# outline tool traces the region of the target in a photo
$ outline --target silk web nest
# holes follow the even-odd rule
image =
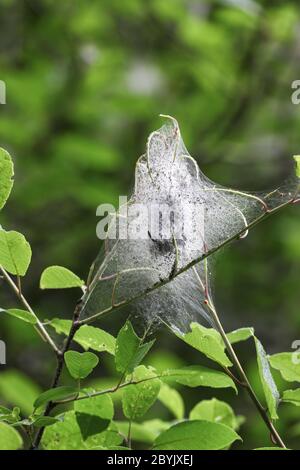
[[[207,305],[207,298],[212,302],[212,274],[213,254],[230,240],[246,237],[249,228],[261,218],[296,199],[299,181],[296,177],[288,181],[279,188],[263,193],[250,193],[220,186],[207,178],[200,170],[197,163],[189,154],[182,139],[177,121],[171,117],[165,116],[168,120],[167,124],[151,134],[148,139],[145,154],[140,157],[136,164],[134,191],[125,207],[121,207],[116,215],[112,215],[104,246],[94,264],[90,284],[85,296],[82,317],[94,319],[122,307],[129,306],[132,318],[139,319],[146,329],[155,324],[164,323],[176,331],[185,332],[192,321],[213,325]],[[151,212],[151,208],[159,206],[176,209],[167,231],[160,217],[150,226],[137,209],[141,204]],[[121,222],[126,227],[140,228],[144,235],[139,239],[123,239],[116,229]],[[117,239],[109,238],[112,232],[117,233]],[[193,208],[192,212],[187,211],[186,207]]]

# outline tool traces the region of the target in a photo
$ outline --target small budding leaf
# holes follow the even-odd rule
[[[18,407],[14,407],[13,410],[11,410],[5,407],[1,406],[0,407],[0,421],[3,421],[7,423],[12,424],[17,422],[21,419],[20,416],[20,408]]]
[[[137,336],[130,322],[127,321],[120,331],[117,337],[116,343],[115,356],[115,362],[116,368],[119,372],[124,373],[131,373],[140,363],[146,355],[155,342],[154,340],[147,343],[142,344],[142,339]]]
[[[296,175],[299,179],[300,177],[300,155],[296,155],[298,156],[294,156],[294,159],[296,163]]]
[[[233,365],[225,353],[225,346],[222,339],[220,335],[217,331],[213,329],[207,328],[197,323],[191,323],[191,332],[189,332],[184,335],[176,335],[181,339],[188,344],[202,353],[207,357],[223,366],[228,367]]]
[[[0,149],[0,210],[2,209],[6,202],[10,194],[13,184],[14,169],[12,160],[8,152],[1,148]]]
[[[80,353],[76,351],[67,351],[64,356],[65,362],[68,370],[71,376],[75,379],[83,379],[87,377],[93,370],[97,365],[99,361],[98,357],[94,353],[88,352]]]
[[[68,269],[64,267],[58,266],[52,266],[45,269],[41,275],[40,284],[40,289],[60,289],[80,287],[84,286],[84,281],[79,278],[78,276]]]
[[[35,315],[32,313],[28,311],[20,309],[11,309],[3,310],[5,309],[0,309],[0,312],[2,312],[14,317],[15,317],[27,323],[34,324],[38,323],[37,322],[37,319]]]
[[[255,341],[259,374],[264,393],[266,400],[269,413],[272,419],[278,419],[277,410],[278,405],[280,396],[276,385],[273,378],[267,356],[265,351],[260,341],[255,337]]]
[[[20,276],[24,276],[26,273],[30,263],[32,254],[30,246],[25,237],[20,233],[13,231],[6,231],[2,229],[0,231],[0,265],[7,271],[11,274]]]
[[[153,450],[221,450],[226,448],[235,441],[241,439],[235,431],[229,427],[222,424],[201,420],[195,420],[193,421],[187,421],[176,424],[159,435],[155,441],[153,446]]]
[[[124,414],[128,419],[133,420],[141,418],[155,402],[159,394],[161,382],[156,376],[156,373],[151,369],[144,366],[140,366],[135,369],[131,379],[140,383],[130,385],[123,389],[122,405]]]

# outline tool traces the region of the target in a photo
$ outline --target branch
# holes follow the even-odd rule
[[[154,284],[138,294],[113,305],[101,311],[94,314],[93,315],[78,322],[80,326],[86,324],[93,322],[103,315],[130,304],[130,303],[151,293],[157,289],[165,285],[174,280],[175,278],[209,257],[235,240],[242,237],[245,232],[253,228],[262,221],[286,207],[295,202],[299,189],[298,187],[296,192],[290,200],[272,209],[265,210],[257,219],[245,226],[238,232],[216,247],[202,254],[183,267],[177,270],[170,276]],[[83,305],[86,299],[84,295],[83,300]],[[91,288],[86,294],[87,295],[91,292]]]
[[[163,375],[155,375],[157,376],[150,377],[136,381],[130,381],[122,383],[120,383],[115,386],[108,389],[97,391],[81,396],[76,396],[76,397],[64,400],[53,402],[53,405],[57,405],[70,403],[71,402],[78,401],[95,397],[111,393],[114,393],[123,388],[127,387],[131,385],[135,385],[163,377]],[[172,377],[172,374],[171,374],[166,377]]]
[[[64,345],[63,350],[59,352],[57,366],[52,383],[50,388],[53,389],[58,386],[64,363],[64,355],[69,349],[71,345],[73,339],[76,333],[80,327],[78,320],[80,316],[82,305],[81,299],[77,304],[74,311],[71,329]],[[38,448],[40,444],[45,428],[41,427],[37,433],[31,447],[32,450]],[[50,413],[55,406],[54,402],[49,402],[47,406],[43,415],[44,417],[49,416]]]

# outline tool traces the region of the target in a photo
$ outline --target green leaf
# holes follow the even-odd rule
[[[197,420],[193,421],[187,421],[176,424],[160,434],[155,441],[153,447],[154,450],[218,450],[225,449],[235,441],[241,439],[235,431],[227,426],[203,420]]]
[[[141,381],[141,383],[130,385],[123,389],[122,404],[124,414],[128,419],[135,420],[140,418],[147,412],[157,399],[159,392],[161,383],[159,379],[155,378],[157,374],[152,370],[144,366],[139,366],[134,371],[131,378],[132,381]]]
[[[23,321],[32,324],[36,324],[37,320],[36,316],[32,313],[28,311],[20,309],[11,309],[3,310],[5,309],[0,309],[0,312],[2,312],[6,313]]]
[[[295,353],[285,352],[281,353],[275,354],[268,357],[270,365],[275,369],[280,371],[281,374],[284,379],[291,382],[296,381],[300,382],[300,362],[294,360]]]
[[[0,420],[4,419],[3,418],[11,416],[12,412],[13,411],[3,406],[0,406]]]
[[[34,408],[37,409],[51,401],[55,402],[56,401],[60,401],[69,399],[78,395],[78,390],[74,387],[66,386],[63,386],[52,389],[50,389],[44,392],[38,396],[34,403]]]
[[[32,254],[31,249],[29,244],[25,238],[22,234],[15,231],[6,231],[2,229],[0,231],[0,264],[5,270],[14,275],[24,276],[26,273],[30,263]]]
[[[100,395],[92,397],[76,400],[74,403],[74,410],[77,412],[87,413],[94,414],[101,418],[106,419],[112,420],[114,413],[114,408],[112,399],[110,395],[104,394],[105,395]],[[80,394],[80,396],[87,396],[96,391],[92,388],[84,388]]]
[[[227,367],[232,365],[232,364],[225,353],[225,346],[220,335],[216,330],[207,328],[197,323],[191,323],[191,332],[189,332],[184,335],[176,335],[181,339],[188,344],[202,353],[207,357],[223,366]]]
[[[257,355],[257,359],[260,379],[262,385],[268,408],[270,415],[272,419],[278,419],[277,410],[276,412],[279,402],[279,393],[276,385],[272,376],[267,356],[265,351],[262,345],[259,340],[255,337],[255,342]]]
[[[77,422],[80,428],[81,434],[84,441],[88,438],[97,434],[107,429],[110,423],[110,420],[105,420],[95,415],[89,414],[88,413],[76,412],[76,418]]]
[[[76,333],[73,339],[86,350],[91,349],[100,352],[106,351],[114,356],[115,350],[115,345],[116,341],[113,336],[102,329],[87,325],[83,325]],[[71,328],[72,322],[71,320],[63,320],[55,318],[56,319],[51,320],[50,326],[54,328],[58,334],[63,334],[68,336]]]
[[[227,334],[227,337],[232,345],[238,342],[244,341],[254,336],[254,329],[250,327],[244,327],[246,328],[241,328],[233,331]]]
[[[84,286],[84,281],[82,280],[70,270],[64,267],[58,266],[52,266],[45,269],[41,275],[40,284],[40,289],[60,289],[80,287]]]
[[[294,159],[296,163],[296,175],[299,179],[300,177],[300,156],[298,155],[293,157],[295,158]]]
[[[16,370],[11,369],[11,370],[1,372],[0,377],[0,396],[5,402],[10,403],[17,406],[21,408],[22,412],[27,415],[31,413],[33,409],[33,404],[35,400],[41,392],[40,388],[30,379],[25,375]]]
[[[83,379],[87,377],[93,370],[99,362],[99,358],[93,353],[89,352],[80,353],[76,351],[67,351],[64,355],[65,362],[68,370],[71,376],[75,379]]]
[[[107,429],[114,415],[114,409],[112,400],[110,396],[106,394],[75,401],[74,404],[74,408],[77,422],[80,428],[81,434],[84,441],[89,437],[99,433]],[[86,389],[82,392],[86,395],[94,392],[94,389]]]
[[[196,387],[203,386],[215,388],[225,388],[232,387],[236,392],[237,390],[235,384],[231,378],[226,374],[220,371],[218,371],[201,366],[187,366],[177,369],[170,369],[163,372],[161,379],[165,381],[174,381],[183,385],[190,387]]]
[[[283,392],[282,399],[283,402],[288,402],[293,404],[297,406],[300,406],[300,389],[297,389],[293,390],[287,390]]]
[[[53,417],[47,416],[40,416],[36,418],[32,420],[33,421],[29,424],[36,426],[35,427],[41,428],[39,427],[45,427],[50,426],[54,424],[59,421],[58,419]]]
[[[61,420],[55,424],[46,428],[43,436],[42,443],[43,449],[48,450],[83,450],[100,448],[109,448],[117,446],[121,444],[123,440],[122,436],[118,432],[116,425],[112,422],[106,430],[102,431],[95,435],[89,437],[85,440],[83,439],[81,430],[76,417],[75,411],[69,411],[56,417]]]
[[[147,420],[141,423],[131,422],[131,438],[133,441],[146,443],[148,444],[152,444],[158,435],[163,431],[170,427],[171,423],[162,421],[158,419],[151,420]],[[119,421],[115,423],[120,433],[123,435],[127,436],[129,431],[129,421]]]
[[[174,416],[179,420],[184,419],[184,403],[182,398],[178,391],[166,384],[167,383],[162,383],[160,389],[159,395],[158,396],[158,400],[165,405]]]
[[[139,365],[150,349],[154,343],[154,341],[142,344],[142,340],[136,334],[130,322],[127,321],[120,331],[118,335],[116,340],[115,357],[115,362],[116,368],[119,372],[124,373],[131,373],[135,367]]]
[[[204,420],[223,424],[235,430],[238,426],[237,420],[235,415],[231,407],[225,402],[214,398],[210,400],[204,400],[195,405],[191,411],[189,417],[190,420]]]
[[[12,427],[5,423],[1,422],[0,423],[0,450],[17,450],[21,448],[23,444],[22,438],[21,437],[19,433]]]
[[[0,149],[0,210],[2,209],[6,202],[10,194],[13,184],[14,169],[12,160],[8,152],[1,148]]]

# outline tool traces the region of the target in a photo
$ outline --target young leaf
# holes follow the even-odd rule
[[[296,381],[300,382],[300,363],[294,360],[294,353],[286,352],[275,354],[268,357],[270,365],[275,369],[279,370],[281,374],[284,379],[291,382]]]
[[[24,276],[26,273],[31,260],[32,251],[29,244],[23,235],[17,232],[13,231],[6,231],[2,229],[0,231],[0,265],[7,271],[11,274],[15,275]]]
[[[7,416],[11,416],[12,412],[13,411],[3,406],[0,406],[0,420],[1,420]]]
[[[10,194],[13,184],[14,169],[12,160],[8,152],[1,148],[0,149],[0,210],[2,209],[6,202]]]
[[[0,309],[0,312],[2,312],[6,313],[23,321],[32,324],[36,324],[37,320],[37,319],[34,314],[28,311],[20,309],[11,309],[3,310],[5,309]]]
[[[10,424],[16,423],[16,422],[20,421],[20,408],[18,407],[14,407],[13,410],[11,410],[5,407],[1,406],[0,407],[0,421],[4,421]]]
[[[207,357],[223,366],[227,367],[232,365],[232,364],[225,353],[225,346],[220,335],[216,330],[207,328],[197,323],[191,323],[191,332],[189,332],[184,335],[178,335],[178,337],[188,344],[202,353]]]
[[[179,420],[184,419],[184,403],[182,398],[178,391],[171,387],[165,383],[162,383],[160,389],[159,395],[158,396],[158,400],[165,405],[174,416]]]
[[[42,443],[43,449],[48,450],[84,450],[100,448],[108,448],[117,446],[121,444],[123,440],[122,436],[118,432],[117,428],[113,421],[105,431],[99,432],[98,434],[88,437],[85,441],[82,437],[81,430],[77,421],[75,411],[69,411],[57,417],[58,419],[62,418],[63,419],[51,426],[47,427],[43,436]]]
[[[87,325],[83,325],[76,333],[74,337],[74,341],[75,341],[86,350],[91,349],[100,352],[106,351],[114,356],[115,350],[115,345],[116,341],[114,337],[102,329]],[[50,326],[54,328],[58,334],[63,334],[67,336],[70,331],[72,323],[71,320],[66,320],[56,318],[51,321]]]
[[[84,281],[82,280],[70,270],[66,268],[59,266],[52,266],[45,269],[41,275],[40,284],[40,289],[63,289],[68,288],[81,287],[84,285]]]
[[[300,406],[300,389],[297,389],[293,390],[287,390],[283,392],[282,401],[291,403],[297,406]]]
[[[135,367],[139,365],[142,360],[148,352],[154,343],[154,340],[147,343],[142,344],[142,340],[137,336],[130,322],[127,321],[120,331],[118,335],[116,340],[115,357],[115,362],[116,368],[119,372],[124,373],[131,373]]]
[[[88,352],[80,353],[76,351],[67,351],[64,356],[65,362],[69,372],[71,376],[75,379],[83,379],[87,377],[93,370],[97,365],[99,361],[98,357],[94,353]]]
[[[159,393],[161,383],[159,379],[155,378],[157,374],[152,370],[143,366],[139,366],[134,371],[132,377],[132,381],[141,381],[140,383],[127,386],[123,391],[122,404],[124,415],[131,420],[135,420],[141,418],[155,402]]]
[[[272,419],[278,419],[277,410],[276,412],[279,402],[279,393],[276,385],[272,376],[267,356],[265,351],[262,345],[259,340],[255,337],[255,342],[256,348],[259,373],[260,378],[266,400],[269,412]]]
[[[204,400],[198,403],[191,411],[189,417],[190,420],[204,420],[223,424],[235,430],[238,426],[237,420],[233,411],[231,407],[225,402],[219,400],[214,398],[210,400]]]
[[[160,434],[156,439],[153,446],[154,450],[217,450],[225,449],[235,441],[241,439],[234,430],[227,426],[203,420],[197,420],[193,421],[187,421],[176,424]]]
[[[295,158],[294,159],[296,163],[296,175],[299,179],[300,177],[300,156],[298,155],[293,157]]]
[[[51,401],[56,402],[54,401],[59,401],[68,399],[74,397],[78,396],[78,391],[76,388],[68,386],[62,386],[52,389],[50,389],[44,392],[40,395],[38,397],[35,401],[34,404],[34,408],[37,409]]]
[[[98,434],[108,428],[114,414],[114,408],[112,400],[109,395],[101,395],[93,397],[87,398],[80,400],[74,402],[74,407],[76,419],[80,429],[82,437],[84,441],[89,437]],[[84,395],[92,393],[94,389],[84,389]]]
[[[250,327],[244,327],[246,328],[241,328],[233,331],[227,334],[227,336],[231,344],[234,344],[238,342],[244,341],[248,339],[254,335],[254,329]]]
[[[17,450],[21,448],[23,444],[22,438],[21,437],[19,433],[12,427],[5,423],[1,422],[0,423],[0,450]]]
[[[190,387],[196,387],[203,386],[215,388],[223,388],[232,387],[236,391],[237,391],[236,387],[232,379],[226,374],[220,371],[218,371],[201,366],[189,366],[178,369],[172,369],[164,371],[162,375],[161,379],[165,381],[174,381],[183,385]]]

